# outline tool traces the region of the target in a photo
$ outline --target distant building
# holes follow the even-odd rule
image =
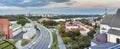
[[[42,18],[38,20],[41,24],[43,21],[47,21],[51,19],[46,18]]]
[[[1,34],[5,34],[6,38],[7,39],[13,38],[12,37],[12,31],[13,30],[9,29],[10,23],[8,19],[0,19],[0,32]]]
[[[86,25],[78,21],[68,21],[67,23],[66,21],[65,27],[66,25],[66,30],[64,31],[68,32],[71,31],[75,29],[78,29],[79,30],[81,34],[86,35],[87,35],[88,32],[92,30],[93,30],[95,29],[91,26]]]
[[[71,31],[73,29],[78,29],[79,22],[73,21],[68,21],[70,22],[66,22],[65,27],[66,25],[66,32]]]

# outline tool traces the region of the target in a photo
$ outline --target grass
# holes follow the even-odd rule
[[[27,45],[30,41],[31,40],[23,39],[21,45],[22,46],[23,46]]]
[[[56,28],[56,26],[45,26],[48,28]]]
[[[5,35],[4,34],[0,34],[0,38],[5,37]]]
[[[0,40],[0,42],[3,44],[0,44],[0,49],[17,49],[15,46],[15,41],[11,40]]]
[[[26,45],[34,39],[36,35],[34,35],[30,40],[24,39],[22,41],[21,46],[25,46]]]
[[[7,46],[8,44],[9,46],[9,43],[5,43],[0,45],[0,49],[2,49],[2,48]]]
[[[53,39],[53,43],[51,49],[59,49],[58,45],[57,36],[55,32],[52,32]]]
[[[10,47],[6,47],[5,49],[14,49],[14,47],[12,46],[8,46]]]

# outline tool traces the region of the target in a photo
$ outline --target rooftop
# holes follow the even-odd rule
[[[118,30],[113,29],[109,29],[108,32],[110,34],[116,35],[120,36],[120,31]]]
[[[112,14],[107,14],[109,15],[105,15],[105,16],[101,22],[101,24],[104,24],[109,25],[113,16],[115,15]]]

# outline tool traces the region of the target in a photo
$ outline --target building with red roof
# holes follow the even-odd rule
[[[12,30],[9,29],[10,23],[8,19],[0,19],[0,33],[6,35],[6,39],[8,39],[12,38]]]

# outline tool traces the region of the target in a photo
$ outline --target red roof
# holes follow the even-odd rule
[[[7,25],[11,24],[10,23],[8,19],[0,19],[0,24]]]

